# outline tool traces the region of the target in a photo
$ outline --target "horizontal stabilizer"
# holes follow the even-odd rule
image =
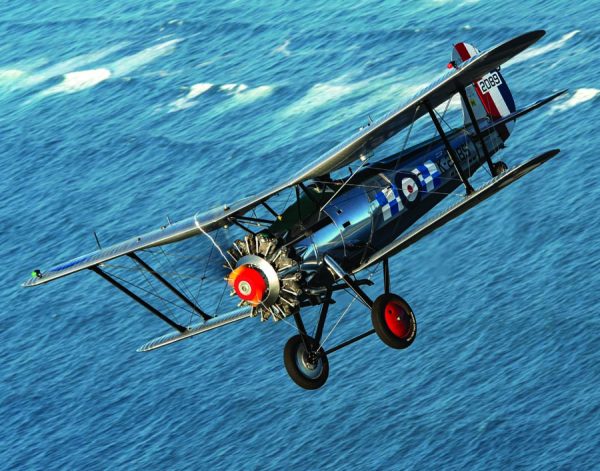
[[[479,122],[483,135],[491,131],[508,122],[513,121],[537,109],[553,100],[567,92],[569,90],[564,89],[549,96],[533,103],[506,116],[494,122],[493,124],[486,128],[483,124],[487,122],[487,120]]]
[[[251,316],[252,310],[246,307],[244,307],[226,314],[220,315],[207,321],[190,326],[186,331],[181,333],[174,331],[152,340],[140,347],[137,352],[145,352],[157,349],[165,346],[194,336],[223,326],[249,317]]]
[[[496,177],[457,203],[412,231],[375,253],[364,263],[353,272],[356,273],[396,254],[405,249],[419,240],[475,206],[544,163],[559,153],[560,149],[553,149],[515,167]]]

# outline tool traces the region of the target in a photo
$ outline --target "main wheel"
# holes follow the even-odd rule
[[[305,389],[313,390],[319,388],[324,385],[328,377],[329,371],[328,359],[323,352],[317,352],[318,346],[317,342],[312,338],[307,336],[308,350],[300,335],[295,335],[288,340],[284,349],[284,361],[285,367],[289,375],[296,384]]]
[[[390,293],[379,296],[375,301],[372,308],[372,321],[374,329],[381,340],[387,345],[396,349],[403,349],[409,347],[413,342],[416,336],[417,330],[416,319],[411,307],[404,299],[397,295]]]

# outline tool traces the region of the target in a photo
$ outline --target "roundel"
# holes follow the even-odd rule
[[[401,186],[402,192],[407,201],[411,203],[415,201],[418,197],[419,188],[416,179],[411,177],[405,176],[407,177],[402,178],[401,182]]]
[[[413,179],[407,177],[402,179],[402,190],[407,200],[411,202],[415,200],[417,196],[418,192],[418,188]]]
[[[421,188],[418,180],[415,174],[403,171],[396,174],[395,181],[397,187],[403,204],[407,206],[411,205],[418,201],[421,197],[420,192]]]

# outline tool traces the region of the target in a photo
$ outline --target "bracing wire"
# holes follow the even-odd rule
[[[327,205],[331,202],[356,174],[366,165],[367,161],[368,160],[364,160],[352,175],[349,176],[336,191],[331,197],[325,204],[321,206],[319,212],[322,212]]]
[[[225,255],[222,249],[221,248],[210,234],[204,230],[200,224],[195,225],[211,242],[220,254],[225,261],[229,268],[233,271],[234,269],[229,260]]]
[[[136,288],[145,293],[155,297],[166,303],[168,303],[175,307],[183,310],[188,312],[194,316],[195,312],[172,301],[168,299],[163,297],[156,293],[148,290],[139,285],[116,274],[107,270],[105,270],[107,274],[116,279],[124,283]],[[111,266],[112,268],[116,268],[112,265]]]
[[[421,105],[419,104],[415,109],[412,120],[405,139],[401,151],[402,152],[405,150],[408,144],[414,125],[415,121],[415,117]],[[395,173],[399,164],[399,159],[395,163],[394,167],[394,171]]]
[[[333,333],[341,321],[347,313],[353,304],[358,298],[357,296],[353,296],[353,298],[343,312],[325,338],[321,342],[319,346],[319,350],[322,349],[328,339]],[[375,269],[373,269],[368,276],[367,279],[371,279],[375,272]]]
[[[209,265],[210,265],[212,257],[214,251],[214,247],[211,243],[211,246],[210,251],[205,264],[203,273],[200,279],[200,283],[198,283],[198,288],[196,292],[196,296],[199,297],[205,280]],[[219,228],[216,233],[215,237],[218,237],[219,232],[222,228]]]
[[[136,262],[138,261],[134,261],[135,264],[138,269],[139,273],[140,272],[150,288],[150,290],[156,291],[153,285],[147,275],[145,270]],[[169,308],[168,303],[164,302],[163,302],[165,308],[171,316],[177,320],[177,316],[172,313],[170,306]],[[161,297],[155,293],[155,296],[162,299],[162,297]]]
[[[191,291],[188,287],[183,278],[177,277],[180,281],[181,285],[177,281],[177,285],[181,291],[187,295],[190,299],[191,301],[192,299],[197,306],[198,304],[197,299],[196,299]],[[165,252],[162,246],[159,248],[161,252],[167,261],[167,262],[171,268],[172,269],[174,269],[173,265],[170,259],[167,257]]]

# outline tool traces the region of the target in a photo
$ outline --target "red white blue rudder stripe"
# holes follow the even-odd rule
[[[490,72],[474,82],[472,86],[467,87],[467,95],[473,107],[477,119],[484,117],[483,112],[494,121],[500,119],[510,114],[516,110],[514,99],[506,82],[499,69]],[[475,47],[465,42],[455,44],[452,53],[452,63],[457,65],[480,53]],[[498,131],[503,140],[507,139],[515,122],[511,122],[499,127]],[[468,116],[465,112],[465,122],[470,123]]]

